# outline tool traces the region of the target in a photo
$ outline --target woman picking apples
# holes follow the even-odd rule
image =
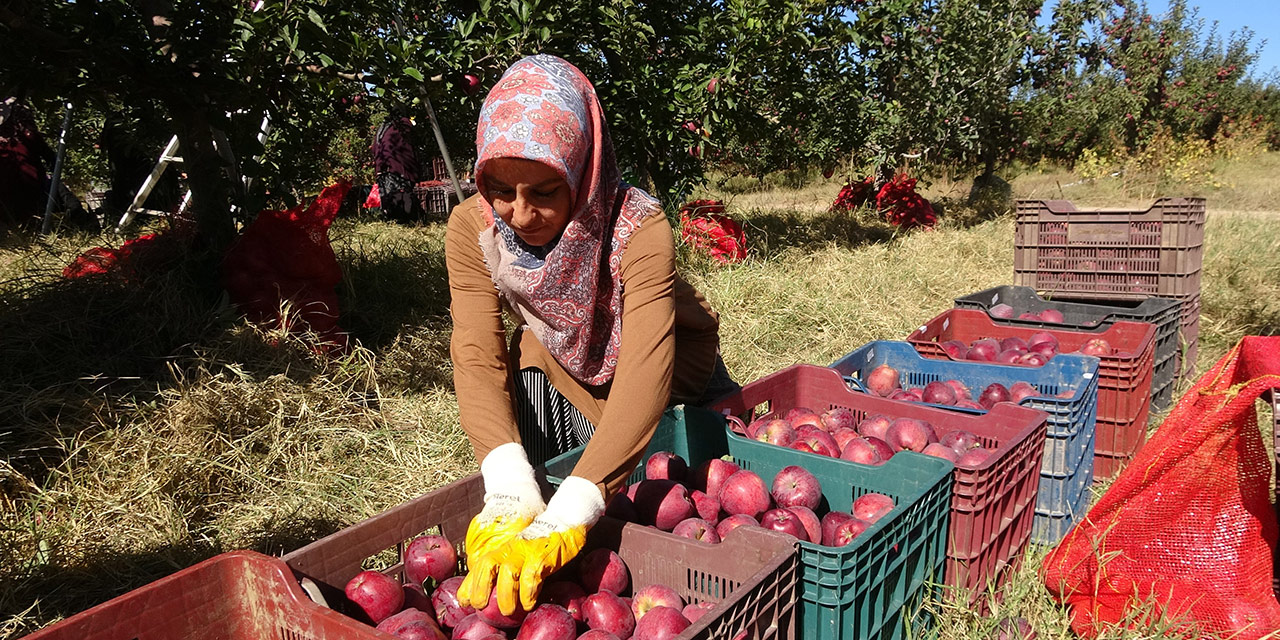
[[[485,484],[485,506],[469,526],[466,545],[471,571],[459,591],[459,599],[479,609],[494,595],[503,614],[534,607],[542,580],[575,556],[612,495],[637,465],[667,405],[679,403],[702,403],[736,389],[718,354],[718,318],[702,296],[675,273],[673,232],[656,199],[621,180],[606,122],[593,86],[576,67],[554,56],[537,55],[515,63],[487,96],[478,122],[476,173],[479,192],[454,209],[447,226],[446,253],[454,328],[450,345],[461,423],[473,445]],[[544,506],[532,466],[588,441],[574,472]],[[519,325],[508,348],[503,321],[504,308]]]

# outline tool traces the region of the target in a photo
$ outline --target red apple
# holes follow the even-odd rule
[[[1018,315],[1018,320],[1040,321],[1040,318],[1038,314],[1029,312],[1024,312]]]
[[[731,461],[723,458],[713,458],[703,463],[695,476],[695,488],[704,491],[708,496],[718,497],[723,482],[730,476],[740,470],[739,466]]]
[[[616,594],[625,592],[630,582],[628,569],[620,557],[609,549],[602,548],[591,552],[584,557],[579,568],[579,583],[588,594],[604,591]]]
[[[793,417],[786,418],[798,432],[805,427],[810,427],[825,432],[827,428],[823,422],[820,415],[807,409],[804,409],[805,413],[801,413]],[[787,415],[790,415],[796,410],[794,410]]]
[[[716,525],[703,519],[691,517],[679,523],[673,528],[672,533],[679,536],[711,544],[718,544],[721,540],[717,532]]]
[[[995,360],[1000,350],[998,342],[991,338],[983,338],[973,343],[970,348],[966,358],[972,361],[983,361],[990,362]]]
[[[670,451],[659,451],[650,456],[646,463],[645,478],[650,479],[665,479],[680,482],[685,482],[688,468],[686,461]]]
[[[938,443],[931,443],[924,448],[923,454],[948,460],[954,463],[958,460],[959,454],[951,447]]]
[[[587,596],[584,590],[578,585],[572,582],[562,580],[545,584],[539,593],[539,601],[564,607],[577,622],[583,622],[582,606]]]
[[[565,608],[554,604],[542,604],[528,614],[523,621],[516,636],[516,640],[576,640],[577,634],[577,623]]]
[[[1014,309],[1009,305],[1001,303],[990,307],[989,311],[989,315],[995,318],[1006,319],[1011,319],[1014,315]]]
[[[387,633],[406,640],[446,640],[447,636],[442,632],[436,622],[429,614],[414,608],[409,608],[388,617],[383,620],[376,626],[377,630]]]
[[[882,461],[887,461],[894,455],[894,451],[885,440],[872,436],[866,436],[865,438],[879,454]]]
[[[721,540],[724,540],[729,533],[740,526],[759,526],[758,520],[748,515],[742,514],[735,514],[724,518],[717,526],[717,534]]]
[[[844,460],[862,464],[877,466],[882,465],[885,461],[880,452],[867,438],[860,437],[849,441],[843,449],[840,457]]]
[[[1065,318],[1063,313],[1056,309],[1045,309],[1038,314],[1040,319],[1045,322],[1056,323],[1062,323]]]
[[[501,630],[484,622],[478,615],[473,613],[462,619],[452,630],[451,640],[482,640],[494,634],[502,634]]]
[[[975,467],[983,465],[991,456],[991,451],[980,447],[969,450],[962,455],[956,463],[958,466]]]
[[[376,571],[367,570],[359,573],[349,581],[345,588],[346,597],[362,609],[375,625],[403,609],[404,593],[401,583],[395,579]]]
[[[473,95],[480,89],[480,78],[474,74],[468,73],[463,75],[460,84],[460,86],[463,92],[468,95]]]
[[[579,636],[577,640],[622,640],[617,636],[606,631],[591,629]]]
[[[832,437],[840,451],[843,452],[849,441],[860,438],[860,434],[853,428],[841,428],[832,432]]]
[[[636,522],[639,518],[638,513],[633,502],[628,496],[626,492],[620,492],[613,497],[609,502],[606,508],[605,514],[611,517],[628,522]]]
[[[1014,350],[1006,350],[999,353],[994,361],[995,362],[1001,364],[1018,364],[1025,353]]]
[[[1037,634],[1026,619],[1020,618],[1002,618],[991,636],[988,636],[988,640],[1037,640]]]
[[[669,640],[676,637],[691,624],[681,613],[679,608],[673,608],[665,606],[658,606],[649,610],[647,614],[636,623],[633,640]]]
[[[1042,331],[1031,335],[1027,340],[1029,350],[1035,351],[1038,344],[1050,344],[1055,352],[1060,348],[1058,339],[1050,333]]]
[[[878,493],[867,493],[855,500],[851,510],[854,516],[870,524],[875,522],[893,510],[895,506],[892,498],[886,495]]]
[[[671,531],[677,523],[696,514],[696,508],[689,496],[687,488],[671,480],[644,480],[637,492],[635,502],[641,524],[650,524],[663,531]]]
[[[764,513],[760,522],[762,528],[780,532],[802,540],[808,539],[808,534],[802,523],[791,510],[783,508],[775,508]]]
[[[932,425],[920,420],[909,418],[898,418],[892,422],[886,435],[885,442],[895,451],[907,450],[921,452],[930,443],[938,441]]]
[[[793,465],[784,468],[776,475],[772,487],[771,494],[778,507],[804,506],[810,509],[816,509],[821,501],[822,493],[821,485],[815,476],[807,470],[799,466]]]
[[[899,371],[883,364],[874,368],[868,375],[864,383],[867,390],[882,397],[888,397],[893,391],[901,388]]]
[[[432,595],[432,602],[436,617],[441,625],[451,628],[456,627],[462,619],[476,612],[472,607],[462,605],[458,600],[457,591],[463,581],[463,577],[456,576],[446,580],[437,587]]]
[[[863,419],[858,426],[858,432],[863,436],[877,437],[883,440],[891,423],[891,419],[881,414],[873,414]]]
[[[1038,352],[1032,351],[1020,357],[1017,363],[1027,366],[1040,367],[1047,364],[1052,355],[1046,356]],[[1042,343],[1040,346],[1048,346]]]
[[[825,546],[834,546],[835,535],[840,526],[850,520],[854,519],[853,515],[848,513],[837,511],[832,511],[823,516],[821,520],[821,544]]]
[[[856,517],[852,517],[835,528],[830,546],[838,547],[847,545],[869,528],[870,524]]]
[[[706,87],[707,92],[712,94],[716,93],[718,88],[719,78],[714,76],[708,83]]]
[[[830,168],[827,168],[822,171],[823,179],[830,179],[834,173],[834,169]]]
[[[756,518],[769,509],[770,501],[770,495],[764,483],[759,476],[752,472],[745,470],[740,470],[726,480],[719,496],[722,510],[729,514],[744,514]]]
[[[970,389],[962,382],[954,379],[944,381],[954,390],[958,402],[964,400],[971,400],[972,398]]]
[[[1100,357],[1112,355],[1113,349],[1107,340],[1099,338],[1095,338],[1089,340],[1079,351],[1081,354]]]
[[[827,432],[805,423],[797,431],[797,441],[792,445],[802,442],[808,445],[809,449],[816,454],[831,457],[839,457],[840,448],[832,436]]]
[[[1022,402],[1022,400],[1040,395],[1039,391],[1035,387],[1024,381],[1018,381],[1009,388],[1010,401],[1016,404]]]
[[[971,400],[959,400],[955,406],[958,408],[964,408],[978,410],[986,410],[981,405]]]
[[[925,403],[948,405],[954,405],[958,399],[953,388],[945,382],[941,381],[931,381],[925,387],[922,395],[922,399]]]
[[[675,590],[667,586],[657,583],[653,583],[639,590],[632,599],[631,610],[638,625],[648,611],[656,607],[670,607],[680,611],[684,606],[683,600]]]
[[[404,602],[403,609],[417,609],[426,613],[431,614],[434,621],[434,608],[431,598],[422,585],[416,584],[403,584]]]
[[[940,444],[950,447],[960,453],[972,448],[980,446],[980,441],[978,437],[971,432],[964,430],[958,429],[946,433],[941,436],[939,440]]]
[[[704,615],[715,608],[716,603],[710,602],[700,602],[687,605],[682,609],[682,615],[692,623],[696,622]]]
[[[1013,350],[1023,352],[1025,353],[1029,348],[1029,347],[1025,340],[1015,336],[1009,336],[1000,340],[1000,348],[1002,351],[1009,350]]]
[[[941,345],[943,349],[949,357],[955,360],[962,360],[966,359],[969,351],[969,346],[958,340],[950,340],[945,342]]]
[[[501,629],[514,629],[520,626],[528,613],[522,607],[518,599],[515,605],[515,609],[511,615],[501,613],[498,602],[498,597],[491,592],[488,602],[485,607],[475,612],[480,619],[488,624]]]
[[[429,578],[439,583],[455,575],[457,570],[457,554],[451,542],[442,535],[426,535],[414,539],[405,550],[403,559],[406,576],[413,583],[422,584]]]
[[[821,420],[825,426],[825,430],[832,433],[840,429],[853,429],[857,423],[856,416],[852,410],[844,407],[835,407],[825,412],[821,415]]]
[[[821,542],[821,528],[820,521],[812,509],[798,505],[797,506],[787,507],[799,521],[804,529],[809,542],[817,544]]]
[[[698,517],[708,521],[713,525],[719,520],[720,508],[719,498],[706,494],[701,491],[695,490],[691,495]]]
[[[621,638],[627,638],[631,636],[635,628],[635,619],[629,605],[616,595],[607,591],[602,591],[587,597],[583,605],[584,618],[589,628],[609,632]]]
[[[796,438],[796,432],[787,420],[775,419],[766,423],[759,428],[754,439],[771,444],[779,446],[786,447],[793,443]]]
[[[1010,394],[1008,389],[999,383],[991,383],[983,392],[979,398],[979,402],[984,408],[989,410],[991,407],[1000,402],[1006,402],[1010,400]]]

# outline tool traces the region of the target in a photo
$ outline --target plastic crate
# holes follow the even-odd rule
[[[1032,288],[1006,285],[977,292],[954,300],[955,307],[987,312],[992,322],[998,325],[1028,327],[1054,330],[1063,329],[1100,334],[1118,321],[1145,322],[1156,327],[1151,407],[1152,411],[1162,411],[1171,406],[1172,394],[1176,379],[1176,360],[1179,349],[1179,339],[1181,304],[1179,300],[1164,298],[1146,298],[1139,300],[1092,298],[1072,300],[1045,299]],[[1037,320],[1003,319],[990,316],[990,308],[998,304],[1008,304],[1018,314],[1025,312],[1037,313],[1047,309],[1055,309],[1063,314],[1064,320],[1060,323],[1051,323]]]
[[[453,184],[447,178],[421,182],[414,187],[414,194],[426,215],[432,218],[442,219],[448,215],[454,205],[476,193],[477,189],[474,182],[465,181],[460,183],[464,195],[455,199]]]
[[[855,498],[872,491],[889,495],[899,507],[885,516],[847,546],[836,548],[792,540],[798,549],[800,579],[798,637],[827,639],[901,639],[918,637],[933,624],[924,603],[935,596],[943,575],[953,466],[949,461],[913,453],[898,454],[881,467],[870,467],[748,440],[728,433],[723,416],[704,408],[685,407],[674,410],[660,423],[646,453],[667,450],[683,456],[693,468],[708,459],[727,453],[740,467],[754,471],[768,483],[783,467],[800,464],[816,476],[824,487],[824,503],[818,513],[828,510],[849,511]],[[548,479],[570,473],[583,451],[581,447],[547,462]],[[631,478],[642,479],[644,470],[641,464]]]
[[[686,601],[712,601],[720,603],[677,637],[682,639],[728,637],[745,632],[745,638],[794,638],[794,603],[797,579],[794,549],[788,536],[756,530],[736,541],[729,541],[712,549],[706,544],[604,517],[590,532],[584,551],[603,546],[616,550],[630,568],[633,586],[641,587],[657,582],[675,589]],[[424,495],[285,555],[283,559],[299,578],[308,578],[316,583],[330,604],[347,602],[341,594],[346,583],[363,569],[364,560],[392,549],[398,561],[383,571],[403,579],[401,559],[406,542],[425,532],[436,529],[460,546],[471,518],[482,508],[484,491],[481,476],[473,475]]]
[[[995,325],[987,313],[966,309],[951,309],[937,316],[911,333],[907,339],[922,355],[931,358],[952,360],[942,347],[942,343],[953,339],[968,343],[988,336],[998,339],[1011,336],[1026,339],[1038,331],[1049,333],[1059,340],[1061,351],[1068,353],[1077,351],[1093,338],[1103,338],[1116,350],[1116,354],[1100,357],[1095,454],[1114,460],[1132,456],[1143,441],[1150,411],[1151,387],[1154,371],[1154,345],[1155,327],[1149,323],[1117,322],[1101,333]],[[1109,479],[1115,470],[1112,465],[1094,465],[1095,480]],[[999,365],[1026,370],[1025,365]]]
[[[1041,468],[1032,541],[1041,544],[1054,544],[1083,513],[1075,511],[1075,486],[1091,484],[1098,388],[1098,358],[1087,356],[1062,354],[1041,368],[1012,367],[986,363],[925,359],[908,342],[876,341],[862,346],[833,363],[831,367],[856,382],[880,364],[889,364],[899,371],[904,385],[919,387],[936,380],[957,379],[972,389],[979,390],[994,382],[1009,386],[1018,381],[1027,381],[1046,395],[1024,399],[1020,404],[1047,413],[1045,448]],[[1066,518],[1067,526],[1050,526],[1050,522],[1060,522]],[[1059,535],[1050,537],[1053,531],[1060,531]]]
[[[1204,198],[1161,198],[1145,211],[1123,210],[1077,210],[1069,201],[1018,200],[1015,212],[1015,284],[1042,291],[1107,294],[1132,297],[1158,296],[1169,297],[1199,293],[1204,239],[1205,203]]]
[[[851,391],[838,373],[829,368],[810,365],[796,365],[757,380],[711,406],[718,412],[727,412],[741,428],[753,420],[782,415],[791,408],[806,407],[819,411],[842,406],[852,411],[858,421],[871,414],[921,419],[934,425],[939,435],[959,429],[976,434],[993,455],[982,465],[956,466],[954,470],[945,585],[967,590],[970,604],[975,603],[992,587],[996,587],[1001,573],[1021,554],[1030,538],[1044,445],[1046,413],[1006,403],[998,405],[985,415],[950,411]]]
[[[233,640],[336,640],[368,638],[372,640],[390,637],[339,613],[315,604],[309,600],[285,564],[280,559],[248,551],[236,551],[219,555],[127,593],[27,636],[31,640],[199,640],[215,638]]]

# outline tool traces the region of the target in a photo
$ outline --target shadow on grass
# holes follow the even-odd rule
[[[890,224],[874,220],[868,212],[825,212],[818,214],[804,212],[775,210],[765,211],[758,210],[741,216],[748,246],[753,254],[765,260],[773,259],[788,249],[794,249],[806,252],[814,251],[833,245],[843,248],[854,248],[869,244],[887,242],[894,237],[896,229]]]
[[[0,575],[7,589],[0,597],[0,621],[8,620],[17,636],[31,632],[57,618],[68,617],[231,549],[220,548],[207,538],[193,539],[182,544],[162,547],[145,551],[124,553],[107,548],[90,551],[83,559],[73,562],[60,562],[55,554],[50,560],[18,570],[18,575]],[[287,521],[269,522],[262,531],[251,533],[252,541],[240,547],[274,556],[280,556],[341,529],[346,524],[326,518],[291,518]]]

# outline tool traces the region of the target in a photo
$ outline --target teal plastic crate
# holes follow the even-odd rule
[[[644,457],[658,451],[673,451],[694,467],[709,459],[727,454],[740,467],[756,472],[767,483],[785,466],[801,465],[821,481],[825,495],[820,514],[830,510],[851,511],[853,500],[874,491],[892,497],[898,508],[874,524],[849,546],[836,548],[796,541],[800,570],[799,637],[826,640],[876,639],[901,640],[925,636],[934,625],[923,603],[941,596],[954,466],[949,461],[910,452],[899,453],[882,466],[874,467],[804,453],[749,440],[728,432],[723,417],[703,408],[679,406],[666,411]],[[547,478],[554,486],[570,474],[585,448],[580,447],[546,462]],[[631,476],[631,483],[643,479],[643,462]]]

